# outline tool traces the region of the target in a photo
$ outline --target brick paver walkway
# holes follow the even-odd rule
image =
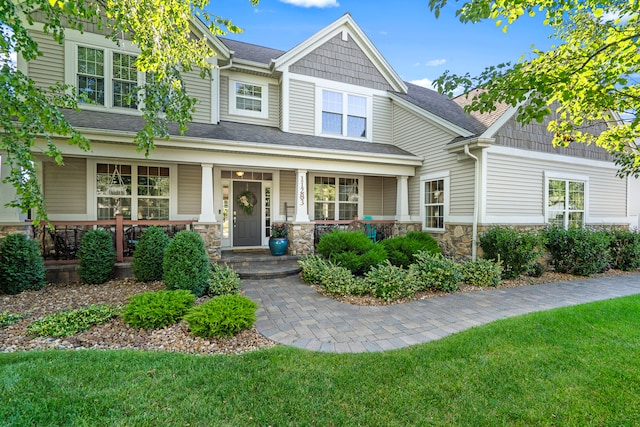
[[[468,293],[459,293],[402,304],[376,307],[350,305],[322,296],[295,276],[271,280],[243,280],[243,288],[248,297],[259,303],[256,326],[263,335],[279,343],[316,351],[344,353],[373,352],[395,349],[419,343],[435,340],[454,333],[499,319],[528,313],[640,293],[640,274],[580,280],[504,289],[491,289]]]

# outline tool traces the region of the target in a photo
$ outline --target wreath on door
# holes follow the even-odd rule
[[[238,196],[236,200],[239,207],[248,215],[253,215],[253,209],[257,201],[255,194],[248,190],[243,192]]]

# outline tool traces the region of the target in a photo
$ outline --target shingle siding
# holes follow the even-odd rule
[[[350,36],[346,42],[342,40],[341,35],[337,35],[289,67],[290,72],[314,77],[381,90],[389,90],[393,89],[384,77]]]

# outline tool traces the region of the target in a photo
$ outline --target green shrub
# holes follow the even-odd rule
[[[320,285],[322,278],[326,272],[332,265],[328,260],[320,256],[313,254],[312,254],[297,261],[301,269],[301,276],[303,281],[308,284]]]
[[[129,301],[122,313],[123,320],[128,324],[135,328],[154,329],[159,329],[179,322],[185,314],[193,305],[196,297],[188,290],[175,290],[173,291],[167,291],[147,292],[129,297]]]
[[[5,327],[11,325],[20,321],[24,318],[24,315],[20,314],[14,314],[7,311],[3,311],[5,312],[0,312],[0,328]]]
[[[405,235],[383,240],[380,243],[385,249],[389,261],[396,266],[407,267],[414,261],[414,254],[420,251],[426,251],[433,254],[439,254],[441,251],[435,239],[427,233],[423,232],[410,232]]]
[[[380,264],[386,260],[387,255],[384,249],[381,245],[374,244],[364,233],[357,231],[346,232],[339,230],[334,230],[333,232],[325,234],[321,237],[317,247],[318,252],[326,258],[335,264],[346,268],[356,275],[362,275],[369,270],[372,266]]]
[[[611,238],[607,232],[575,227],[568,230],[557,227],[551,227],[544,231],[547,248],[551,257],[550,263],[557,272],[574,274],[586,276],[605,271],[609,268],[611,260],[610,244]]]
[[[247,297],[239,295],[221,295],[213,298],[209,301],[193,308],[185,315],[184,320],[189,323],[189,328],[194,335],[201,337],[231,337],[242,330],[252,328],[255,322],[255,315],[258,305]]]
[[[530,231],[525,231],[499,227],[495,227],[490,229],[480,237],[480,244],[484,252],[484,258],[501,262],[503,270],[502,275],[503,278],[515,278],[528,272],[531,266],[539,256],[543,247],[543,241],[539,235]]]
[[[16,294],[28,289],[33,290],[40,290],[45,284],[45,271],[43,258],[39,249],[38,242],[30,239],[24,234],[18,233],[5,236],[0,243],[0,292],[11,294]]]
[[[444,257],[440,254],[433,255],[425,251],[422,251],[415,254],[415,262],[410,266],[410,270],[416,279],[418,290],[439,290],[447,292],[453,292],[459,289],[459,283],[462,278],[458,265],[454,262]]]
[[[111,234],[105,230],[101,229],[87,231],[82,237],[79,249],[77,254],[79,262],[77,271],[81,281],[88,284],[101,284],[107,281],[113,277],[115,267],[116,253]]]
[[[470,261],[462,264],[461,271],[464,282],[470,285],[484,287],[496,287],[500,282],[502,270],[500,263],[485,259],[479,259],[475,261]]]
[[[236,294],[240,293],[241,285],[241,281],[239,276],[232,268],[225,264],[221,264],[214,262],[211,266],[209,274],[209,281],[207,295],[214,296]]]
[[[541,263],[542,262],[536,261],[531,265],[531,266],[527,274],[532,277],[542,277],[542,276],[547,270],[546,266]]]
[[[623,230],[616,230],[611,232],[611,242],[610,247],[612,259],[612,264],[614,268],[626,271],[633,271],[640,268],[640,233],[636,231],[634,232]]]
[[[412,297],[415,293],[417,289],[417,285],[413,272],[404,269],[404,268],[393,265],[388,261],[371,268],[365,275],[364,280],[366,289],[368,289],[374,297],[381,298],[387,301],[393,301],[404,298]]]
[[[167,247],[165,253],[163,261],[163,276],[167,289],[171,290],[180,289],[185,289],[190,291],[198,297],[202,296],[205,292],[209,283],[210,262],[202,239],[198,233],[191,231],[181,231],[176,234]]]
[[[362,282],[363,281],[353,276],[351,271],[341,266],[330,264],[321,277],[320,284],[327,293],[339,295],[359,295],[365,293]]]
[[[171,240],[160,227],[152,226],[144,231],[136,244],[132,261],[132,272],[134,277],[138,280],[143,282],[158,281],[163,279],[163,261],[165,250]]]
[[[83,331],[87,330],[96,325],[102,324],[107,322],[119,314],[119,309],[108,305],[92,305],[83,308],[54,313],[37,320],[27,326],[27,333],[30,335],[40,336],[63,337],[74,335]]]

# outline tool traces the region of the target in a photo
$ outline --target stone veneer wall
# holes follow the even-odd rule
[[[8,235],[18,233],[26,234],[28,237],[32,237],[32,225],[29,221],[28,223],[20,223],[18,224],[14,223],[10,223],[0,224],[0,240]]]
[[[314,252],[314,229],[315,225],[312,223],[288,223],[288,246],[287,250],[288,254],[301,256],[313,254]]]
[[[199,233],[203,240],[210,260],[215,261],[221,259],[221,237],[222,223],[193,223],[193,230]]]

